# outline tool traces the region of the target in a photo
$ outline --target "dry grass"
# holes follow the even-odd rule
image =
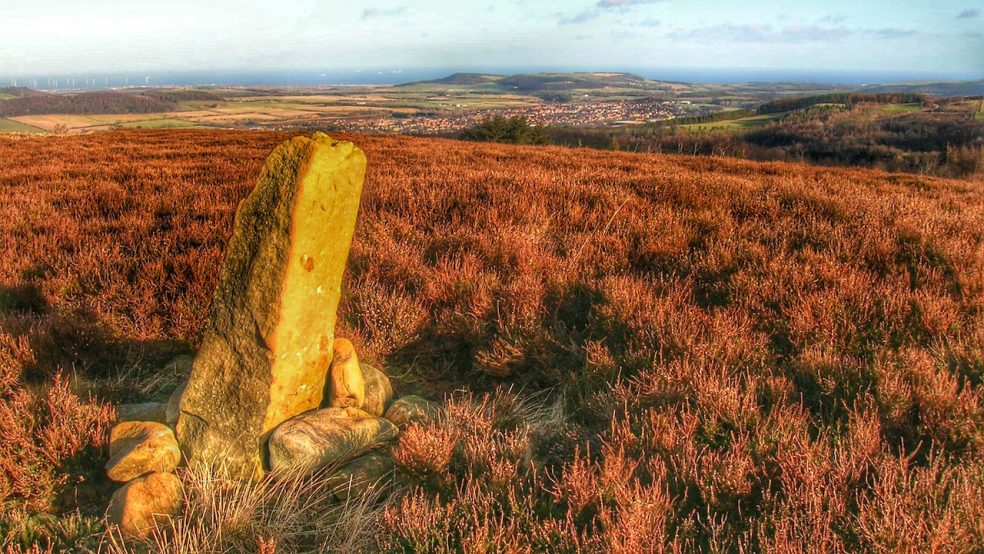
[[[103,538],[100,550],[113,554],[148,551],[179,554],[190,553],[215,554],[230,552],[326,552],[351,553],[364,552],[372,541],[372,525],[377,519],[377,496],[371,495],[338,502],[333,498],[336,488],[330,482],[330,470],[312,477],[244,482],[220,477],[221,472],[200,467],[193,470],[182,470],[180,474],[185,487],[185,510],[182,516],[156,529],[143,541],[126,540],[116,528],[109,529]]]
[[[352,137],[366,150],[371,164],[349,266],[339,332],[354,339],[364,358],[384,366],[404,391],[422,389],[434,397],[465,385],[475,396],[450,395],[442,419],[406,433],[395,451],[401,484],[381,515],[378,548],[396,551],[933,551],[974,552],[984,543],[984,432],[984,191],[980,184],[883,173],[713,159],[514,147],[395,137]],[[78,137],[0,138],[0,326],[17,346],[22,383],[48,383],[60,368],[86,378],[76,383],[111,399],[158,375],[167,357],[193,347],[202,328],[236,204],[249,190],[263,157],[284,135],[261,133],[170,131],[109,133]],[[522,387],[548,409],[518,410],[523,394],[478,395],[505,383]]]

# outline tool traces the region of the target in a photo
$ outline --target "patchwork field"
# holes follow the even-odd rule
[[[386,552],[459,552],[481,547],[520,552],[929,552],[975,552],[984,537],[984,185],[921,176],[708,158],[469,143],[393,136],[343,135],[367,151],[369,170],[339,311],[339,334],[353,339],[361,357],[390,374],[398,391],[441,400],[446,417],[407,430],[392,449],[395,483],[377,504],[359,509],[291,504],[297,498],[181,473],[193,495],[179,533],[157,537],[168,551],[259,551],[271,542],[286,551],[311,551],[316,544]],[[250,191],[262,160],[285,133],[146,129],[53,137],[0,137],[0,468],[0,546],[52,545],[55,550],[114,550],[100,518],[112,487],[103,476],[110,402],[159,399],[187,376],[165,362],[197,348],[237,203]]]

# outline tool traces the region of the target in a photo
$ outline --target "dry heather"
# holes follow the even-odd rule
[[[984,544],[984,188],[981,184],[882,173],[685,157],[633,155],[557,148],[514,147],[395,137],[354,137],[371,159],[338,332],[353,338],[364,357],[387,368],[399,388],[438,397],[461,386],[474,392],[448,395],[441,419],[408,429],[396,447],[397,485],[371,527],[377,548],[392,551],[574,551],[975,552]],[[88,458],[101,450],[106,418],[96,402],[156,395],[180,378],[159,370],[168,357],[193,348],[204,322],[236,203],[249,191],[262,160],[283,134],[168,130],[35,139],[0,137],[0,388],[5,406],[0,412],[0,542],[67,542],[91,532],[100,501],[59,502],[73,477],[94,472]]]

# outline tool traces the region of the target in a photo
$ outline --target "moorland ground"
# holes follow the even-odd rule
[[[394,448],[399,484],[359,530],[363,549],[389,551],[590,551],[975,552],[984,544],[984,194],[981,183],[869,171],[547,147],[523,147],[389,136],[342,135],[367,151],[369,168],[339,315],[338,334],[353,338],[362,357],[390,373],[398,390],[441,400],[449,417],[408,429]],[[184,376],[163,368],[172,355],[193,351],[202,331],[237,203],[249,192],[264,158],[285,133],[173,130],[112,132],[56,137],[0,136],[0,543],[16,550],[31,543],[90,549],[103,538],[100,517],[112,488],[101,475],[112,402],[164,398]],[[302,549],[311,536],[258,517],[224,528],[223,545],[259,552],[262,545]]]

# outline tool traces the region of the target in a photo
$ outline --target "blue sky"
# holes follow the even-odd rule
[[[461,0],[369,0],[364,2],[312,0],[152,0],[0,0],[0,76],[51,72],[249,69],[297,69],[454,68],[458,69],[539,68],[625,69],[671,67],[844,71],[871,71],[952,76],[956,78],[984,78],[984,0],[851,0],[802,1],[654,0],[475,1]]]

